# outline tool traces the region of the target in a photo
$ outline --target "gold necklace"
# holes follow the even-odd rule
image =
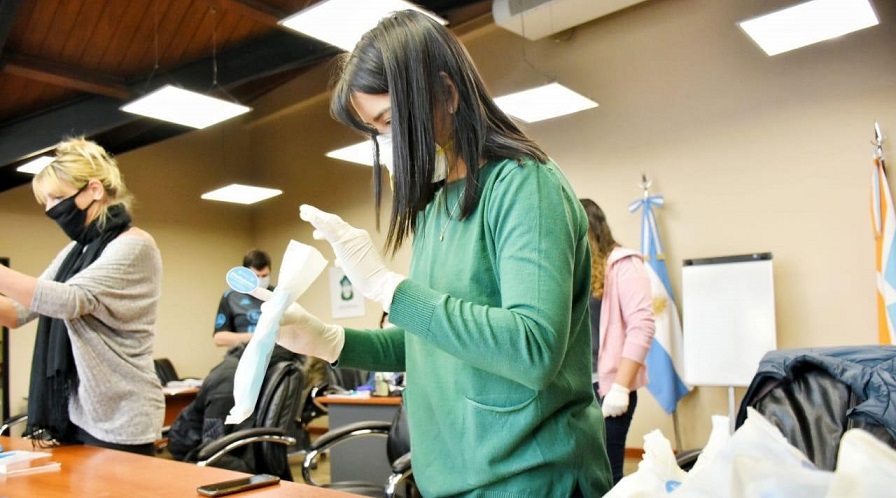
[[[448,217],[443,226],[440,233],[440,242],[442,242],[448,226],[454,217],[462,197],[462,193],[455,202],[453,207],[448,214]],[[448,184],[446,183],[443,187],[444,194],[443,199],[445,204],[446,210],[448,205],[448,193],[447,195]]]

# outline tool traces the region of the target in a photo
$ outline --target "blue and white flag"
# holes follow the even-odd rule
[[[678,400],[690,392],[691,388],[684,383],[679,372],[683,372],[682,351],[682,328],[676,305],[673,297],[663,250],[656,223],[653,208],[662,206],[664,202],[662,195],[645,196],[629,204],[629,211],[633,213],[642,208],[641,243],[641,250],[651,282],[655,320],[655,336],[646,359],[649,381],[647,388],[667,413],[674,413]]]
[[[882,155],[875,155],[874,160],[874,168],[872,178],[872,220],[874,229],[876,253],[877,309],[879,339],[880,343],[885,345],[896,344],[896,244],[894,240],[896,236],[896,215]]]

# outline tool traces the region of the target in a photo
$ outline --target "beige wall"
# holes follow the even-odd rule
[[[766,251],[773,252],[779,347],[861,344],[875,342],[873,245],[868,210],[872,124],[878,119],[886,132],[896,129],[896,61],[893,5],[875,5],[885,24],[837,40],[769,59],[736,28],[735,22],[788,2],[777,0],[751,2],[696,0],[652,0],[550,39],[532,43],[492,25],[470,32],[464,40],[494,94],[509,93],[553,78],[599,101],[598,109],[525,127],[561,165],[580,195],[593,198],[605,209],[618,239],[630,247],[638,247],[640,218],[625,209],[639,195],[641,172],[653,181],[651,192],[665,194],[667,204],[658,213],[673,288],[679,300],[682,259]],[[160,309],[157,355],[170,357],[183,375],[203,375],[221,357],[210,338],[217,300],[224,289],[223,275],[253,244],[268,250],[275,259],[274,274],[289,238],[316,245],[331,260],[330,247],[312,240],[308,226],[297,217],[298,204],[307,202],[338,213],[352,223],[372,230],[370,169],[324,158],[324,152],[360,139],[331,120],[323,90],[328,68],[317,68],[252,104],[255,110],[243,119],[122,155],[119,162],[140,203],[136,221],[156,236],[164,259],[163,296]],[[65,241],[23,187],[0,194],[0,230],[5,234],[0,253],[11,257],[14,268],[37,274]],[[699,388],[680,404],[679,417],[683,447],[701,446],[709,434],[710,414],[727,414],[727,392],[720,388]],[[284,195],[250,208],[198,200],[200,193],[230,181],[250,181],[284,190]],[[627,446],[640,447],[644,433],[658,427],[672,440],[672,418],[663,413],[644,390]],[[33,329],[13,331],[13,405],[26,392]],[[301,302],[324,319],[330,319],[326,280],[318,280]],[[342,322],[354,326],[374,326],[379,315],[370,303],[365,317]],[[403,250],[394,263],[396,270],[407,268],[408,254]]]

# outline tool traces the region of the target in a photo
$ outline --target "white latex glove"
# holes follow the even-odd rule
[[[343,270],[353,285],[367,298],[381,304],[384,311],[389,312],[395,289],[406,277],[390,270],[386,267],[381,256],[375,247],[367,231],[353,227],[334,214],[325,212],[304,203],[300,208],[300,218],[315,226],[314,238],[318,240],[325,239],[331,244],[337,259],[337,263]]]
[[[314,356],[331,363],[337,361],[344,345],[345,337],[344,328],[338,325],[324,323],[317,317],[308,312],[297,303],[293,303],[288,308],[281,323],[289,323],[279,328],[277,343],[285,348],[297,353]]]
[[[297,323],[303,319],[304,315],[309,313],[297,303],[292,303],[285,311],[279,323],[280,327],[291,325]],[[266,301],[261,307],[263,312],[267,305]]]
[[[620,416],[628,410],[630,389],[614,382],[609,391],[604,398],[601,405],[604,418]]]

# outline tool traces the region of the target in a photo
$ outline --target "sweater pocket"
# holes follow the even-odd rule
[[[507,392],[474,395],[468,394],[461,416],[462,426],[458,428],[462,448],[470,448],[461,464],[463,468],[461,474],[465,477],[469,489],[482,488],[510,478],[515,475],[540,466],[544,463],[544,456],[535,436],[542,421],[539,412],[538,392],[525,388],[518,388]]]
[[[522,409],[536,399],[537,395],[537,391],[528,390],[509,393],[470,395],[466,396],[466,399],[475,406],[481,409],[491,411],[498,413],[507,413]]]

